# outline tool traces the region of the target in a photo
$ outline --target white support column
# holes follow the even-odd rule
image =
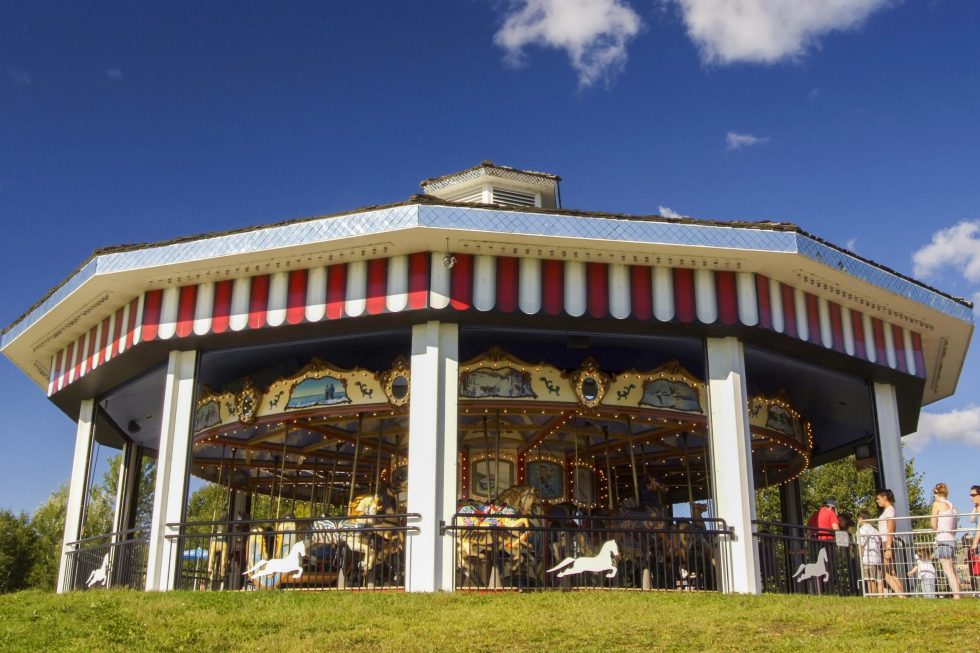
[[[895,498],[894,505],[897,516],[909,515],[909,503],[904,461],[902,451],[901,432],[899,419],[897,394],[894,385],[876,382],[873,386],[880,470],[885,487],[892,490]],[[898,530],[908,530],[901,522],[895,525]]]
[[[711,469],[713,478],[714,516],[724,519],[731,530],[731,534],[721,548],[727,555],[731,577],[724,583],[723,591],[730,593],[761,593],[761,581],[758,549],[753,538],[752,522],[755,518],[755,498],[743,345],[737,338],[706,338]]]
[[[69,543],[80,539],[83,524],[81,520],[87,489],[90,459],[94,434],[94,418],[95,400],[86,398],[80,404],[72,471],[67,500],[65,525],[57,586],[57,591],[61,593],[67,591],[66,582]]]
[[[165,537],[178,534],[178,529],[168,529],[166,524],[180,522],[183,516],[184,500],[193,411],[194,391],[197,356],[195,351],[172,351],[169,358],[163,408],[154,500],[149,545],[146,587],[147,591],[172,589],[178,561],[179,541]]]
[[[413,592],[451,591],[453,587],[453,554],[450,537],[440,536],[440,522],[449,523],[456,507],[457,424],[458,389],[458,325],[433,322],[413,326],[410,394],[407,511],[422,515],[419,521],[409,523],[419,527],[420,532],[407,538],[406,589]]]

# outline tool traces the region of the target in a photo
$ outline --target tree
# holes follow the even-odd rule
[[[36,536],[37,555],[29,579],[29,586],[38,589],[54,590],[57,580],[65,523],[68,489],[67,484],[63,484],[37,508],[31,518],[31,525]]]
[[[25,512],[18,515],[3,509],[0,513],[0,593],[13,592],[27,587],[34,562],[36,549],[36,538],[30,526],[30,518]]]
[[[33,532],[36,554],[28,581],[29,587],[51,590],[55,589],[60,563],[67,509],[68,485],[62,483],[34,512],[30,519],[30,525]],[[93,486],[90,490],[86,506],[82,537],[101,535],[111,532],[115,508],[115,500],[122,457],[118,455],[108,459],[108,468],[104,474],[100,485]],[[152,512],[156,460],[145,458],[141,462],[140,485],[136,510],[136,527],[145,529],[149,524]]]
[[[148,529],[151,520],[155,487],[156,461],[155,459],[144,456],[140,462],[140,473],[138,481],[137,503],[135,507],[135,529]],[[105,495],[114,498],[117,489],[122,459],[122,454],[111,457],[107,462],[108,467],[103,476],[102,483],[99,487],[99,491]],[[94,530],[86,527],[86,531],[95,534]],[[93,528],[98,527],[94,523]]]
[[[804,520],[815,511],[827,497],[836,501],[837,512],[855,517],[860,509],[867,509],[873,516],[879,513],[875,500],[877,489],[872,469],[857,469],[855,458],[852,456],[806,470],[800,477]],[[905,464],[905,468],[911,515],[926,515],[929,509],[922,486],[922,475],[915,472],[914,459],[908,459]],[[758,520],[779,522],[783,521],[780,504],[778,487],[770,487],[757,492],[757,516]]]

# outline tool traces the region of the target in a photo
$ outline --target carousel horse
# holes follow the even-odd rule
[[[101,566],[91,572],[86,582],[86,588],[90,588],[97,584],[106,585],[109,566],[109,560],[110,556],[107,552],[103,558]]]
[[[228,573],[229,561],[227,558],[227,552],[228,548],[225,541],[213,537],[208,544],[207,574],[209,583],[215,588],[222,582]]]
[[[608,540],[602,546],[597,555],[590,557],[566,558],[556,566],[546,571],[550,573],[561,569],[557,576],[559,578],[569,575],[581,573],[585,571],[594,572],[607,571],[606,578],[616,577],[617,569],[615,562],[621,557],[616,540]]]
[[[818,553],[816,562],[812,563],[803,563],[792,576],[800,583],[811,578],[815,578],[822,577],[824,582],[829,581],[830,575],[827,568],[828,556],[827,552],[825,548],[821,548]]]
[[[549,506],[543,518],[550,528],[548,537],[550,558],[553,561],[569,557],[575,558],[590,554],[592,547],[589,541],[591,539],[583,528],[588,518],[579,507],[571,503],[562,503]]]
[[[335,547],[343,545],[360,555],[359,568],[368,573],[379,563],[394,552],[392,543],[399,542],[398,533],[391,531],[372,532],[372,526],[382,523],[380,519],[346,519],[337,521],[328,519],[317,520],[313,524],[310,540],[311,546],[324,545]],[[387,506],[384,495],[359,495],[349,504],[349,516],[373,516],[385,514]],[[389,545],[376,546],[375,535],[379,537]]]
[[[520,485],[508,489],[500,494],[497,501],[486,503],[468,503],[458,507],[455,525],[466,527],[479,527],[481,530],[465,530],[456,532],[457,566],[466,577],[477,576],[477,565],[496,562],[489,559],[496,553],[505,553],[508,557],[512,571],[516,571],[523,564],[533,572],[538,558],[529,542],[531,521],[526,515],[533,514],[538,492],[532,486]],[[500,549],[493,551],[495,542]],[[485,528],[501,530],[482,530]]]
[[[274,574],[284,574],[295,572],[292,578],[297,579],[301,577],[303,572],[302,559],[306,554],[305,543],[301,540],[294,544],[283,558],[274,558],[267,560],[260,560],[242,574],[248,576],[251,581]]]
[[[675,526],[673,520],[667,516],[666,510],[667,500],[667,488],[651,476],[643,475],[640,491],[640,506],[636,511],[620,512],[616,514],[622,521],[621,527],[628,531],[649,532],[647,537],[641,539],[640,551],[636,552],[631,546],[630,554],[624,557],[637,569],[662,566],[665,576],[673,575],[675,569],[688,567],[688,551],[690,540],[690,525],[685,523]]]
[[[259,525],[250,530],[246,545],[246,563],[252,567],[259,565],[262,561],[266,560],[270,557],[268,553],[268,531]],[[249,580],[256,589],[261,589],[276,587],[276,579],[273,577],[248,578]]]

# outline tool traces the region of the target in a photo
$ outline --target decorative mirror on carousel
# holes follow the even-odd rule
[[[236,396],[236,414],[239,420],[243,424],[250,424],[255,421],[261,395],[250,377],[246,377],[242,388]]]
[[[402,406],[408,403],[410,392],[410,370],[407,362],[404,357],[399,356],[394,362],[390,370],[380,373],[379,378],[389,403],[395,406]]]
[[[569,374],[574,389],[580,404],[587,408],[595,408],[600,404],[607,393],[611,377],[599,369],[597,361],[590,356],[584,361],[579,369]]]

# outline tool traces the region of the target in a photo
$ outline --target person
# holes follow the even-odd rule
[[[919,545],[915,556],[917,564],[908,572],[908,577],[918,577],[920,591],[925,598],[936,598],[936,585],[937,573],[934,565],[932,561],[932,552],[929,546],[925,545]]]
[[[861,509],[858,514],[858,539],[862,568],[862,575],[865,583],[864,590],[866,595],[875,595],[883,598],[883,576],[881,545],[881,539],[877,529],[867,521],[872,517],[867,509]]]
[[[935,545],[935,558],[938,559],[949,584],[954,599],[959,599],[961,587],[954,566],[954,560],[956,549],[955,533],[957,529],[957,513],[955,508],[948,498],[948,488],[946,484],[941,482],[936,484],[933,490],[934,498],[931,510],[931,527],[936,532]]]
[[[834,532],[840,530],[840,523],[839,518],[836,512],[836,502],[832,499],[828,498],[823,501],[821,506],[811,515],[807,525],[809,529],[815,529],[810,532],[817,540],[826,541],[830,541],[835,539]]]
[[[973,504],[973,509],[970,520],[974,527],[974,531],[972,535],[972,546],[968,541],[969,534],[964,535],[963,544],[968,547],[967,554],[968,566],[971,574],[972,584],[974,591],[980,591],[980,485],[972,485],[969,494]]]
[[[973,539],[972,550],[975,553],[980,554],[980,485],[972,485],[970,491],[970,496],[973,503],[973,509],[971,517],[971,521],[975,527]]]
[[[876,502],[881,510],[879,517],[878,528],[882,543],[883,571],[886,585],[899,596],[904,597],[903,586],[896,573],[896,564],[897,542],[895,536],[895,520],[894,493],[889,489],[880,489],[876,495]]]

